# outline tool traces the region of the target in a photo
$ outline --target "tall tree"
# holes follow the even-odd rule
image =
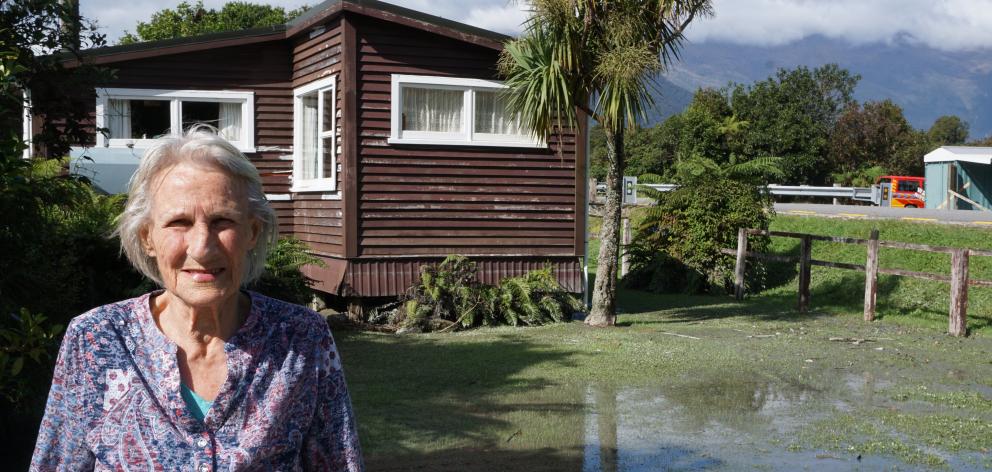
[[[137,42],[185,37],[209,33],[278,25],[293,19],[303,13],[308,8],[304,6],[287,12],[284,8],[241,1],[227,2],[220,10],[204,8],[202,0],[198,0],[194,5],[184,1],[172,9],[164,9],[154,13],[148,22],[138,22],[135,35],[127,31],[118,44],[131,44]]]
[[[929,137],[934,146],[953,145],[959,145],[963,144],[967,141],[969,133],[969,124],[956,115],[945,115],[936,119],[928,132]]]
[[[969,145],[974,146],[992,146],[992,133],[984,138],[973,141],[968,143]]]
[[[811,70],[803,66],[792,70],[780,69],[776,76],[749,86],[737,85],[731,95],[732,108],[735,115],[750,124],[740,151],[746,157],[769,156],[782,156],[784,165],[786,184],[823,184],[828,176],[829,167],[825,161],[827,153],[829,133],[844,109],[853,103],[853,91],[860,78],[832,63]]]
[[[509,106],[521,113],[536,132],[547,137],[590,117],[603,126],[607,143],[606,202],[604,206],[597,274],[591,308],[585,323],[595,326],[615,325],[617,272],[619,249],[622,174],[625,160],[624,134],[652,103],[647,87],[648,80],[678,56],[685,29],[695,17],[713,12],[709,0],[536,0],[522,36],[507,43],[501,57],[500,68],[510,89]]]
[[[904,116],[901,108],[890,100],[878,102],[868,101],[862,107],[856,103],[849,106],[841,115],[830,134],[828,155],[834,170],[850,179],[858,171],[867,167],[879,165],[888,167],[903,157],[900,153],[901,146],[913,138],[909,135],[914,131]],[[851,184],[851,181],[837,183]]]

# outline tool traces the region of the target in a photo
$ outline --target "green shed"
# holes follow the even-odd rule
[[[924,156],[925,172],[926,208],[942,209],[982,210],[992,211],[992,147],[958,146],[942,146]]]

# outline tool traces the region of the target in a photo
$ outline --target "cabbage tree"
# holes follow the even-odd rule
[[[602,125],[606,133],[608,166],[606,182],[607,187],[598,259],[598,274],[593,291],[592,307],[585,323],[595,326],[614,325],[616,317],[616,274],[619,252],[622,174],[624,167],[624,132],[644,116],[645,109],[653,104],[648,88],[652,79],[678,56],[686,27],[696,18],[713,13],[710,0],[531,0],[532,12],[520,37],[507,43],[501,56],[500,69],[509,87],[509,107],[520,113],[536,133],[546,137],[563,131],[590,117]]]

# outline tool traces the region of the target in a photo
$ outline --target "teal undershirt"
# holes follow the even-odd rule
[[[198,420],[203,421],[212,404],[212,401],[206,401],[183,383],[181,383],[181,395],[190,413]]]

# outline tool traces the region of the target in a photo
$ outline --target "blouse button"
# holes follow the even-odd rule
[[[202,437],[198,439],[196,443],[198,447],[203,448],[207,447],[208,443],[207,439]]]

